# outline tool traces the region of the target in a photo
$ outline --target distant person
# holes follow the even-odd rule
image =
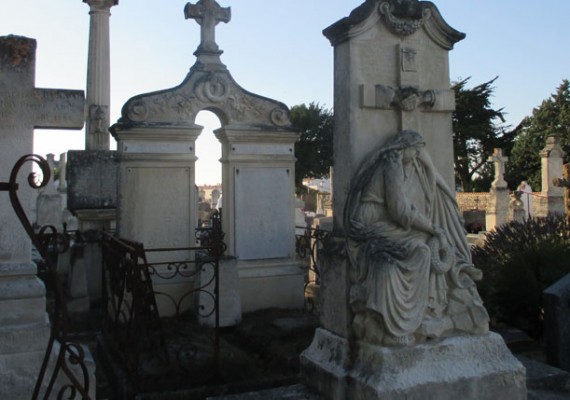
[[[532,195],[533,193],[532,188],[526,181],[522,181],[518,187],[517,186],[517,191],[521,192],[521,199],[525,213],[525,219],[533,218],[532,217],[533,202]]]

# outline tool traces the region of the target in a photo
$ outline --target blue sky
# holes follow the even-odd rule
[[[450,54],[450,79],[455,80],[471,76],[471,85],[482,83],[497,76],[493,106],[505,110],[508,124],[515,125],[544,99],[554,92],[563,79],[569,78],[570,58],[567,41],[570,36],[570,0],[554,0],[535,2],[520,0],[435,0],[436,4],[449,25],[468,35]],[[315,101],[327,107],[333,107],[333,49],[321,32],[326,27],[349,14],[351,10],[361,4],[361,0],[218,0],[221,6],[232,6],[232,21],[218,25],[215,39],[224,52],[222,59],[238,83],[247,90],[282,101],[290,106]],[[199,43],[199,27],[194,20],[184,20],[183,10],[186,0],[120,0],[119,5],[111,9],[111,57],[112,79],[111,121],[119,119],[121,106],[133,95],[176,86],[181,82],[194,62],[193,53]],[[80,0],[20,0],[4,3],[0,15],[0,35],[17,34],[38,39],[36,82],[37,87],[75,89],[85,89],[89,21],[88,6]],[[83,132],[38,131],[36,132],[35,151],[41,154],[83,148]],[[219,178],[206,172],[218,168],[219,148],[211,132],[205,131],[197,144],[198,155],[203,163],[198,165],[198,183],[215,183]],[[199,115],[198,123],[214,127],[218,122],[205,112]]]

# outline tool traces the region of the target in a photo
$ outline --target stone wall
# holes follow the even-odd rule
[[[460,211],[463,212],[475,210],[485,211],[487,204],[489,193],[485,192],[457,192],[456,195],[457,200]],[[533,201],[533,216],[537,213],[539,206],[537,201]],[[540,192],[533,192],[533,199],[535,200],[543,194]]]
[[[479,210],[483,211],[486,209],[489,196],[489,192],[457,192],[456,195],[457,200],[460,211],[463,212],[475,210]]]

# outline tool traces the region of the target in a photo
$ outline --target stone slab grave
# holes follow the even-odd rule
[[[230,269],[238,276],[242,312],[271,307],[298,308],[303,306],[303,270],[295,259],[294,242],[294,145],[298,135],[291,127],[288,108],[282,103],[246,91],[237,84],[220,58],[222,52],[215,41],[215,28],[221,22],[229,22],[231,15],[230,9],[221,7],[213,0],[200,0],[195,4],[187,3],[184,17],[194,19],[201,25],[201,41],[195,53],[197,60],[182,83],[174,88],[138,95],[127,101],[122,110],[122,118],[110,129],[117,140],[120,159],[119,175],[118,232],[123,237],[143,242],[146,248],[186,247],[195,244],[194,231],[197,224],[197,194],[195,189],[196,159],[196,140],[203,128],[194,122],[200,110],[209,110],[219,118],[222,127],[214,132],[222,148],[223,229],[227,246],[226,256],[237,260]],[[191,279],[174,283],[158,280],[153,282],[161,291],[182,292],[194,283]],[[192,259],[192,254],[180,252],[173,257]]]
[[[561,146],[560,138],[554,135],[547,137],[545,146],[540,153],[541,161],[541,173],[542,189],[540,195],[536,199],[535,210],[536,208],[536,216],[540,217],[544,217],[555,214],[565,214],[564,195],[564,189],[555,184],[555,180],[559,179],[563,177],[563,161],[565,154]]]
[[[489,318],[477,291],[476,282],[481,279],[481,272],[473,266],[468,242],[454,191],[452,131],[451,115],[455,106],[449,78],[449,50],[466,36],[448,25],[433,2],[410,0],[367,0],[347,17],[324,30],[334,49],[334,123],[335,178],[333,190],[333,236],[325,245],[321,267],[321,323],[310,347],[301,354],[301,375],[305,384],[326,398],[334,400],[407,399],[526,399],[525,370],[521,363],[510,353],[501,337],[488,331]]]
[[[31,242],[16,216],[6,192],[0,190],[0,398],[13,399],[30,399],[46,347],[49,334],[49,324],[46,311],[45,287],[36,275],[36,267],[31,260]],[[33,129],[81,129],[84,121],[84,93],[78,90],[44,89],[35,87],[35,66],[36,40],[11,35],[0,37],[0,170],[3,175],[0,180],[7,183],[10,172],[20,157],[33,153]],[[26,181],[33,165],[27,162],[21,170],[18,178],[19,188],[17,193],[24,210],[30,212],[32,191]]]

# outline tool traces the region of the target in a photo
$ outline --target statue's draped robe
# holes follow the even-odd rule
[[[454,197],[432,165],[427,154],[421,153],[406,166],[402,165],[402,151],[390,151],[378,157],[378,161],[367,167],[369,171],[363,171],[365,176],[352,199],[353,203],[349,224],[349,236],[353,245],[348,247],[354,261],[354,277],[350,301],[365,303],[365,307],[382,315],[387,331],[394,336],[401,336],[415,332],[426,317],[440,317],[447,303],[448,280],[459,283],[459,272],[465,267],[470,265],[470,251]],[[415,222],[422,218],[446,232],[446,236],[454,250],[455,263],[447,274],[436,271],[432,267],[432,256],[428,241],[433,236],[416,228]],[[473,282],[468,278],[466,286]]]

